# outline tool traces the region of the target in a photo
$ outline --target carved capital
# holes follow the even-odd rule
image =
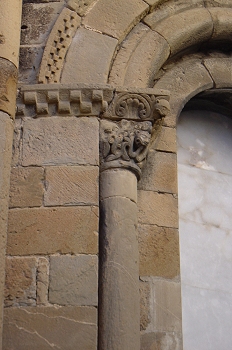
[[[116,168],[121,167],[129,169],[135,173],[139,179],[141,172],[141,167],[145,158],[146,158],[148,147],[151,137],[152,127],[152,123],[149,121],[137,122],[123,119],[118,122],[114,122],[106,120],[101,121],[100,141],[101,161],[101,170],[105,170],[111,168]]]

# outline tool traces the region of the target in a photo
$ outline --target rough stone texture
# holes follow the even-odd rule
[[[100,200],[105,198],[114,197],[124,197],[129,199],[137,203],[137,179],[134,173],[124,169],[111,169],[101,173],[100,182],[100,189],[101,187],[100,196]]]
[[[176,154],[171,153],[159,152],[151,150],[148,155],[147,160],[143,169],[142,176],[141,180],[139,181],[138,188],[143,190],[156,191],[171,193],[177,193],[177,165]]]
[[[181,287],[179,282],[175,282],[162,280],[154,278],[150,278],[151,297],[150,301],[151,303],[150,308],[152,324],[153,331],[170,332],[175,332],[180,333],[182,324],[181,321]]]
[[[140,329],[141,331],[146,330],[147,327],[150,322],[150,287],[148,282],[144,281],[140,281]]]
[[[7,113],[8,113],[13,119],[15,115],[16,101],[16,96],[17,74],[17,70],[14,64],[5,59],[4,59],[0,57],[0,110]]]
[[[159,151],[171,152],[175,153],[177,152],[176,133],[176,129],[167,127],[163,126],[165,127],[162,127],[157,137],[155,144],[155,149]]]
[[[36,306],[36,275],[37,263],[36,258],[32,257],[28,258],[14,257],[15,258],[8,257],[6,260],[6,269],[5,292],[5,306]]]
[[[40,44],[44,44],[50,31],[52,28],[57,18],[63,7],[63,3],[41,4],[33,4],[29,3],[23,5],[23,10],[21,28],[21,45]]]
[[[47,167],[45,173],[46,185],[46,189],[44,198],[44,202],[45,206],[62,205],[98,205],[98,178],[99,168],[91,166],[66,166],[60,167]]]
[[[0,111],[0,128],[1,132],[0,143],[0,233],[1,231],[0,238],[0,336],[1,338],[2,331],[3,305],[4,283],[5,281],[5,255],[6,245],[7,227],[8,207],[8,203],[10,170],[12,147],[13,125],[12,121],[8,115]],[[0,342],[0,349],[1,347],[1,340]]]
[[[39,257],[41,258],[38,258],[37,280],[36,300],[38,306],[39,305],[44,305],[48,304],[48,298],[49,278],[49,262],[48,258],[43,257]]]
[[[24,122],[22,166],[39,165],[71,164],[75,165],[84,164],[97,165],[99,161],[98,151],[99,145],[99,141],[98,120],[95,118],[79,118],[71,117],[67,118],[63,117],[53,117],[49,118],[41,118],[36,120],[28,119]]]
[[[1,1],[0,8],[0,57],[8,60],[13,63],[18,68],[18,59],[20,39],[20,27],[22,7],[22,0],[8,0],[6,1]],[[11,102],[15,101],[13,98]],[[1,81],[0,84],[1,87]]]
[[[9,308],[5,310],[4,324],[3,345],[3,349],[20,350],[56,350],[60,349],[65,350],[72,350],[76,349],[89,350],[95,350],[97,346],[97,310],[93,307],[53,307],[44,307],[34,308],[30,307],[24,308]]]
[[[20,119],[15,119],[14,124],[13,144],[12,151],[12,161],[11,163],[12,167],[17,166],[21,164],[22,145],[22,140],[21,135],[22,137],[22,120]]]
[[[129,86],[135,86],[140,88],[151,87],[154,85],[154,79],[155,75],[159,70],[167,59],[170,53],[170,48],[168,44],[164,38],[159,34],[153,31],[149,31],[139,43],[138,42],[136,48],[132,54],[128,63],[127,64],[127,70],[125,76],[124,85]]]
[[[94,207],[85,207],[55,208],[41,208],[19,209],[13,209],[9,210],[8,239],[7,252],[11,255],[50,254],[59,252],[63,254],[68,253],[73,254],[77,253],[94,254],[98,253],[98,208]]]
[[[232,65],[231,67],[232,59],[230,58],[222,58],[218,59],[216,58],[213,58],[209,59],[205,59],[204,62],[205,67],[207,68],[215,83],[215,87],[218,88],[227,88],[232,87],[232,78],[231,80],[232,74]]]
[[[42,206],[43,200],[43,189],[44,173],[44,169],[39,167],[30,167],[26,168],[18,167],[16,168],[12,168],[11,173],[10,193],[9,204],[10,207],[31,207]]]
[[[159,3],[158,9],[154,11],[149,14],[144,18],[144,22],[150,27],[155,30],[156,25],[161,22],[165,19],[174,15],[192,8],[203,7],[204,7],[204,0],[192,0],[190,1],[186,0],[182,1],[171,0],[165,1],[167,0],[159,0],[157,6]],[[147,0],[145,1],[152,4],[153,6],[152,2],[156,3],[157,0]]]
[[[19,60],[19,74],[18,79],[20,84],[21,83],[28,84],[37,83],[37,77],[40,65],[44,47],[42,46],[31,46],[27,47],[21,47],[20,51]]]
[[[146,333],[142,335],[141,340],[141,350],[182,350],[182,339],[181,334],[170,332],[172,333],[164,332],[154,332],[152,333]]]
[[[140,303],[139,289],[138,252],[138,244],[136,235],[137,217],[137,208],[136,204],[127,198],[119,197],[111,197],[101,201],[100,208],[101,212],[100,233],[100,244],[99,293],[99,349],[111,349],[113,344],[117,344],[116,349],[129,349],[140,350],[140,336],[139,332],[140,324],[140,311],[139,307]]]
[[[73,256],[63,255],[61,256],[52,256],[50,259],[50,274],[49,297],[49,302],[51,303],[63,305],[97,306],[98,290],[98,256],[84,255]]]
[[[187,102],[189,100],[198,93],[213,87],[213,82],[207,70],[203,65],[200,59],[192,58],[177,64],[170,70],[155,84],[155,88],[162,89],[169,87],[169,91],[171,91],[170,100],[170,104],[171,110],[169,114],[164,118],[165,126],[175,127],[177,119],[181,110]]]
[[[155,26],[155,30],[166,39],[170,46],[172,55],[186,48],[208,40],[211,36],[213,31],[213,26],[212,19],[208,11],[205,9],[199,8],[201,9],[193,9],[170,17]],[[182,29],[185,28],[185,30]]]
[[[94,29],[107,34],[120,40],[121,41],[130,30],[143,16],[149,8],[149,7],[144,1],[140,0],[126,0],[128,1],[120,0],[115,1],[103,0],[99,0],[95,5],[92,10],[88,13],[83,21],[84,25],[88,26]],[[101,20],[98,19],[101,18]]]
[[[83,28],[79,28],[76,33],[73,39],[66,57],[66,62],[62,73],[61,82],[64,83],[74,83],[78,82],[89,83],[106,83],[112,58],[117,44],[117,40],[106,35]]]
[[[170,228],[163,228],[157,227],[153,225],[139,225],[138,229],[139,235],[140,268],[140,276],[159,276],[165,278],[174,278],[179,276],[180,272],[179,241],[178,230]]]
[[[155,225],[160,226],[178,228],[178,204],[177,199],[172,194],[158,193],[157,192],[138,190],[138,206],[139,212],[138,216],[140,224],[141,223]]]
[[[96,1],[97,0],[68,0],[67,5],[70,9],[75,11],[81,16],[83,16]]]
[[[214,29],[212,37],[213,40],[228,40],[229,36],[230,38],[232,34],[232,28],[231,30],[232,22],[232,9],[230,8],[223,8],[216,7],[212,8],[208,8],[209,12],[212,17],[214,26]]]

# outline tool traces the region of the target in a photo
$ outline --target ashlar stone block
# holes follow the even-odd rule
[[[93,306],[97,306],[98,290],[98,260],[97,256],[85,255],[70,256],[68,255],[64,255],[60,256],[52,256],[50,259],[50,277],[49,298],[49,302],[53,304],[66,305]]]

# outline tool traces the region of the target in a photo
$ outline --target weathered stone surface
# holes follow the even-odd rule
[[[205,2],[204,0],[179,1],[173,0],[167,0],[169,1],[163,0],[147,0],[145,1],[151,5],[159,5],[157,12],[156,10],[150,13],[144,18],[144,22],[150,27],[155,30],[156,25],[161,22],[166,18],[170,17],[174,15],[192,8],[203,7]],[[157,4],[155,3],[158,2]]]
[[[25,257],[13,257],[15,258],[8,257],[6,260],[6,269],[5,292],[5,306],[36,306],[36,275],[37,263],[36,258],[32,257],[29,258]]]
[[[222,58],[218,59],[216,58],[212,58],[210,59],[206,59],[204,60],[204,64],[210,73],[215,83],[215,87],[218,88],[228,88],[232,86],[232,81],[231,76],[232,78],[232,65],[231,67],[232,59],[230,58]]]
[[[166,40],[158,33],[153,31],[149,31],[143,39],[138,43],[136,48],[132,54],[129,61],[127,65],[127,70],[125,74],[125,78],[124,83],[127,86],[134,86],[142,88],[148,87],[152,87],[154,83],[154,79],[155,75],[159,70],[167,59],[170,53],[170,48]]]
[[[100,207],[101,213],[100,246],[101,256],[100,254],[99,283],[99,345],[100,349],[110,349],[112,344],[117,344],[117,349],[129,349],[140,350],[140,336],[139,332],[140,326],[140,295],[139,297],[138,244],[136,235],[137,217],[137,208],[136,204],[127,198],[111,197],[101,201]]]
[[[70,9],[75,11],[81,16],[83,16],[88,10],[91,5],[94,4],[95,0],[68,0],[67,5]]]
[[[210,75],[207,70],[203,65],[201,59],[191,58],[179,63],[171,67],[172,69],[168,70],[166,74],[155,84],[155,88],[162,89],[169,87],[169,91],[171,91],[170,100],[170,104],[171,110],[169,114],[164,118],[164,126],[174,127],[176,126],[176,122],[180,112],[189,99],[194,96],[198,93],[213,87],[213,81]]]
[[[146,330],[147,327],[150,322],[150,308],[149,310],[150,304],[150,287],[148,282],[144,281],[140,281],[140,329],[141,331]]]
[[[16,101],[16,94],[17,74],[17,70],[14,64],[5,59],[4,59],[0,57],[0,106],[0,110],[7,113],[8,113],[13,119],[15,115]],[[0,46],[1,48],[1,44],[0,42]]]
[[[30,44],[44,44],[50,31],[54,24],[59,14],[63,7],[63,4],[57,2],[50,4],[35,4],[29,3],[23,5],[22,21],[21,26],[21,45]]]
[[[125,39],[121,44],[121,46],[114,60],[111,70],[109,78],[109,83],[114,85],[117,86],[123,86],[126,72],[130,58],[137,46],[139,41],[151,30],[141,22],[134,27]]]
[[[37,278],[37,282],[36,299],[37,305],[44,305],[48,304],[48,297],[49,277],[49,262],[48,258],[43,257],[39,257],[38,259]]]
[[[37,165],[74,164],[72,165],[85,164],[96,165],[99,161],[98,151],[99,145],[99,141],[98,120],[95,118],[79,118],[71,117],[67,118],[63,117],[53,117],[49,118],[41,118],[36,120],[28,119],[24,122],[23,145],[23,155],[22,162],[23,166]]]
[[[10,61],[9,63],[12,62],[15,67],[18,67],[18,59],[20,40],[20,27],[22,7],[22,1],[9,0],[7,1],[2,1],[0,7],[1,7],[0,14],[0,57]],[[12,104],[14,100],[11,100]],[[1,87],[1,81],[0,84]]]
[[[67,253],[76,254],[74,253],[96,254],[98,251],[98,208],[94,207],[85,207],[55,208],[40,208],[18,209],[13,209],[9,210],[8,239],[7,252],[11,255],[50,254],[59,252],[63,254]]]
[[[137,179],[134,173],[124,169],[111,169],[102,172],[100,178],[100,189],[101,187],[100,196],[101,200],[106,198],[113,197],[122,197],[127,198],[137,203]]]
[[[159,276],[165,278],[174,278],[180,275],[179,240],[178,230],[170,228],[163,228],[157,227],[153,225],[139,225],[138,229],[139,237],[140,266],[140,276]]]
[[[153,191],[157,191],[171,193],[177,193],[177,165],[176,154],[170,153],[158,152],[151,150],[148,155],[147,160],[144,166],[143,170],[142,177],[138,184],[138,188],[144,190]]]
[[[154,332],[152,333],[146,333],[142,335],[141,340],[141,350],[181,350],[183,349],[182,344],[182,339],[181,334],[172,332],[171,333],[163,332]]]
[[[169,332],[175,332],[180,333],[182,324],[181,319],[181,289],[180,282],[167,281],[159,279],[151,278],[150,283],[151,293],[153,300],[151,300],[150,308],[151,316],[151,322],[154,331]]]
[[[15,119],[14,126],[13,142],[12,153],[12,161],[11,163],[12,167],[16,166],[21,165],[22,144],[22,137],[21,139],[22,133],[22,120],[20,119]]]
[[[9,184],[12,146],[13,126],[13,122],[8,115],[0,111],[0,128],[1,132],[0,143],[0,233],[1,231],[0,238],[0,337],[2,333],[2,319],[3,315],[4,293],[5,271],[5,254],[6,246],[7,228],[8,206]],[[1,342],[0,347],[1,349]]]
[[[140,223],[156,225],[160,226],[178,228],[178,204],[177,199],[172,194],[158,193],[157,192],[138,190],[138,207],[139,211],[138,216]]]
[[[208,40],[211,36],[213,31],[213,24],[212,19],[208,11],[203,8],[198,9],[194,9],[177,14],[179,15],[174,15],[164,20],[155,26],[155,30],[166,39],[170,46],[172,55],[186,48]]]
[[[21,83],[28,84],[37,83],[37,77],[40,65],[44,47],[42,46],[31,46],[27,47],[21,47],[20,51],[19,60],[19,74],[18,79],[20,84]]]
[[[44,198],[44,202],[45,206],[62,205],[98,205],[98,178],[99,168],[91,166],[66,166],[60,167],[47,167],[45,173],[46,189]]]
[[[162,127],[157,137],[154,148],[159,151],[171,152],[176,153],[177,151],[176,132],[176,128]]]
[[[95,306],[97,305],[98,291],[98,256],[82,255],[75,256],[64,255],[60,256],[52,256],[50,259],[50,274],[49,297],[49,302],[51,303],[63,305],[72,305]]]
[[[62,83],[74,83],[78,82],[89,83],[107,83],[108,75],[111,62],[117,44],[117,40],[113,38],[103,34],[83,28],[79,28],[76,33],[73,39],[67,54],[66,61],[63,70],[61,80]],[[101,17],[103,19],[102,14]]]
[[[211,16],[212,16],[214,27],[214,29],[212,37],[213,40],[228,40],[228,39],[232,34],[232,28],[231,30],[232,22],[232,9],[230,8],[226,8],[214,7],[208,9]]]
[[[149,8],[149,7],[144,1],[140,0],[127,0],[126,2],[123,0],[112,1],[106,0],[99,0],[95,5],[92,10],[86,16],[83,22],[85,25],[114,37],[121,41],[129,31],[143,16]],[[99,22],[99,17],[101,19]]]
[[[12,209],[12,207],[29,207],[42,206],[43,200],[43,189],[44,173],[44,169],[39,167],[30,167],[26,168],[18,167],[16,168],[12,168],[11,173],[10,196],[9,205]]]
[[[97,346],[97,310],[93,307],[53,307],[49,306],[36,308],[32,307],[22,308],[6,308],[4,317],[3,349],[20,350],[59,350],[57,349],[67,350],[82,349],[95,350]]]

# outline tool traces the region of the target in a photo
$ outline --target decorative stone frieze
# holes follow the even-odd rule
[[[17,103],[17,116],[24,116],[38,117],[43,116],[71,116],[100,116],[104,119],[110,119],[115,120],[126,119],[140,121],[152,121],[158,119],[166,114],[169,110],[169,94],[166,90],[144,89],[131,91],[120,88],[115,89],[113,86],[100,84],[95,85],[79,84],[36,84],[34,85],[25,85],[19,88]]]
[[[71,43],[73,37],[77,29],[80,24],[80,18],[77,13],[67,8],[64,8],[57,20],[51,32],[45,48],[41,64],[39,75],[39,83],[47,84],[48,83],[57,83],[60,81],[60,77],[65,57],[68,49]]]

